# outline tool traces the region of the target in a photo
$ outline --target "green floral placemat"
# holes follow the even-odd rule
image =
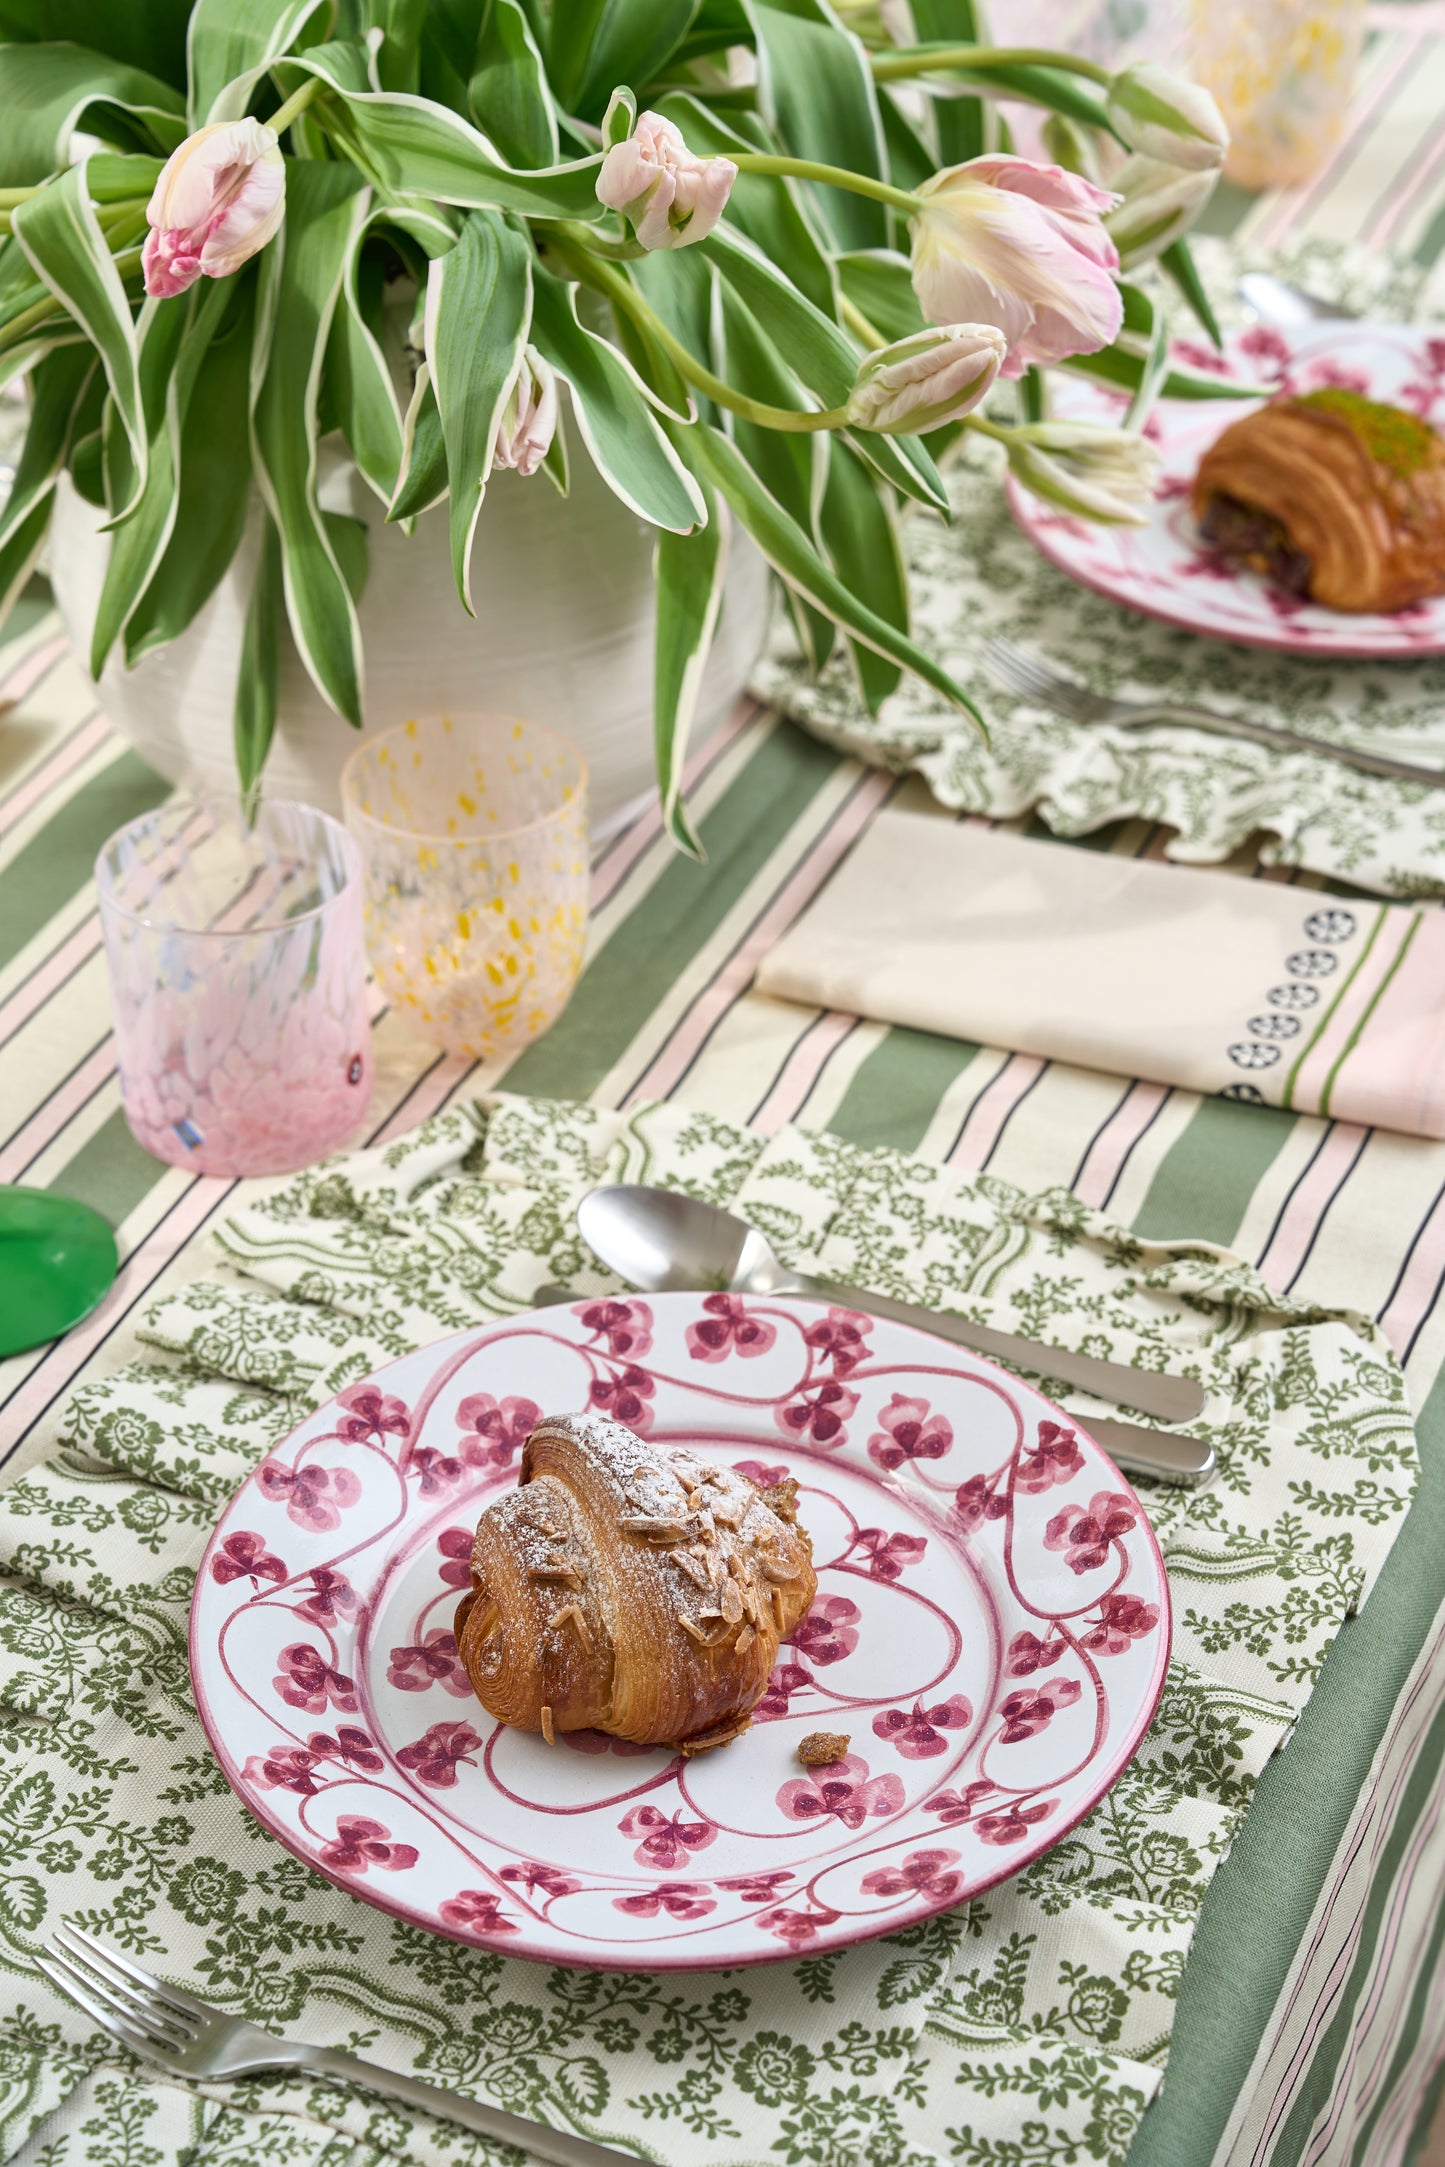
[[[1382,893],[1411,896],[1445,893],[1445,794],[1356,773],[1325,759],[1196,734],[1082,728],[1003,692],[978,660],[985,640],[1002,636],[1100,692],[1199,701],[1445,769],[1445,659],[1382,663],[1311,660],[1198,638],[1135,614],[1075,584],[1043,559],[1015,523],[1002,496],[1000,447],[970,438],[948,477],[954,524],[920,512],[903,523],[916,637],[979,699],[993,733],[988,747],[934,691],[907,675],[874,719],[861,699],[842,643],[817,680],[811,682],[784,610],[751,688],[821,737],[874,765],[921,774],[944,806],[1009,819],[1034,809],[1055,833],[1073,838],[1119,818],[1140,816],[1173,829],[1167,855],[1183,862],[1218,862],[1262,832],[1264,862],[1304,867]],[[1433,277],[1380,253],[1308,240],[1258,262],[1364,314],[1425,321],[1439,316],[1445,264]],[[1200,255],[1223,319],[1236,321],[1235,280],[1252,262],[1222,242],[1205,242]]]
[[[314,2040],[332,2041],[674,2166],[880,2167],[1121,2160],[1167,2061],[1175,1994],[1201,1901],[1268,1757],[1288,1733],[1339,1626],[1380,1572],[1416,1480],[1413,1436],[1399,1372],[1372,1323],[1276,1298],[1241,1261],[1209,1245],[1142,1243],[1061,1191],[1030,1198],[998,1181],[789,1129],[772,1140],[664,1105],[624,1114],[502,1097],[441,1116],[395,1145],[324,1166],[225,1225],[216,1274],[154,1305],[141,1329],[147,1357],[79,1389],[57,1419],[51,1457],[0,1495],[0,2157],[43,2167],[221,2167],[222,2162],[362,2167],[503,2157],[460,2130],[295,2078],[192,2092],[139,2073],[36,1971],[34,1952],[67,1913],[223,2005]],[[662,1180],[744,1208],[795,1262],[1082,1348],[1199,1374],[1222,1474],[1209,1492],[1150,1495],[1175,1597],[1174,1654],[1163,1703],[1138,1758],[1091,1818],[1013,1881],[919,1927],[845,1952],[740,1972],[653,1976],[550,1969],[424,1935],[318,1879],[255,1824],[218,1776],[193,1711],[184,1647],[191,1581],[218,1507],[266,1448],[312,1407],[410,1346],[524,1306],[542,1284],[607,1292],[572,1223],[577,1195],[605,1178]]]

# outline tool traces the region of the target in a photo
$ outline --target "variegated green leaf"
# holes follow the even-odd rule
[[[556,164],[560,157],[556,115],[538,47],[518,0],[493,0],[484,21],[467,92],[468,107],[476,122],[512,166],[534,169]]]
[[[233,741],[240,793],[246,802],[254,804],[275,728],[279,667],[279,646],[283,587],[280,540],[272,518],[262,515],[262,534],[244,631],[233,716]]]
[[[401,472],[404,419],[388,361],[375,327],[382,313],[383,268],[375,250],[365,251],[367,233],[390,213],[375,211],[359,232],[349,258],[328,345],[326,371],[335,413],[357,468],[384,504],[392,501]]]
[[[348,258],[369,204],[362,178],[349,164],[289,161],[286,218],[278,237],[260,257],[259,320],[272,331],[263,377],[253,381],[251,426],[257,484],[280,534],[286,610],[301,658],[324,698],[358,728],[362,718],[362,661],[355,607],[322,518],[316,492],[318,395],[323,358]]]
[[[825,562],[808,537],[760,484],[738,450],[718,431],[700,427],[687,435],[688,451],[705,478],[713,482],[768,559],[791,586],[865,645],[908,668],[966,713],[983,729],[982,717],[971,698],[929,655],[852,593]]]
[[[65,347],[37,362],[31,373],[31,412],[25,439],[16,467],[9,494],[0,513],[0,548],[40,505],[47,504],[68,454],[77,416],[97,364],[88,346]]]
[[[244,116],[256,87],[274,60],[289,52],[314,18],[327,12],[328,0],[197,0],[190,17],[187,40],[190,124],[194,128],[211,122],[234,121]]]
[[[786,6],[770,6],[763,0],[745,0],[757,43],[760,107],[791,154],[880,179],[887,178],[887,153],[872,72],[863,45],[844,27],[825,0],[791,0]],[[827,188],[817,191],[820,206],[840,246],[858,248],[885,245],[890,238],[888,214],[882,204],[850,191]]]
[[[340,110],[330,123],[345,140],[353,140],[362,163],[389,192],[467,207],[503,209],[534,216],[596,220],[603,214],[594,190],[601,155],[527,172],[509,169],[482,132],[445,107],[419,96],[371,89],[357,46],[334,42],[297,55],[286,64],[287,76],[315,75],[335,91]]]
[[[660,427],[635,371],[614,346],[584,329],[577,321],[570,289],[539,268],[535,280],[532,342],[571,388],[578,427],[600,473],[623,503],[652,525],[686,534],[706,520],[705,504],[697,483]]]
[[[404,422],[400,480],[387,514],[388,522],[408,522],[446,497],[449,479],[446,451],[439,411],[428,368],[423,364],[418,373]]]
[[[453,572],[459,595],[470,614],[475,614],[470,589],[470,551],[491,467],[499,421],[521,363],[531,317],[533,248],[529,235],[513,228],[493,212],[471,212],[456,247],[430,265],[426,309],[426,353],[445,443],[450,491],[450,536]]]
[[[147,302],[139,325],[142,398],[148,437],[146,481],[123,521],[113,523],[115,531],[95,618],[89,661],[92,676],[98,679],[111,647],[126,625],[161,561],[176,523],[182,426],[197,374],[221,319],[236,298],[227,283],[204,281],[187,296]]]
[[[251,459],[237,456],[237,446],[246,442],[257,280],[255,274],[232,281],[232,312],[201,357],[190,389],[181,426],[175,517],[164,552],[124,628],[126,666],[183,633],[215,589],[237,554],[253,495]]]
[[[905,637],[911,629],[907,574],[893,512],[870,473],[845,442],[833,444],[820,520],[822,543],[830,564],[851,593]],[[864,701],[873,714],[896,688],[902,673],[900,661],[883,656],[867,643],[850,637],[849,648]]]
[[[698,860],[705,856],[681,794],[686,748],[721,605],[728,559],[729,515],[711,491],[704,488],[708,524],[689,537],[659,532],[654,561],[657,606],[654,667],[654,728],[656,769],[664,824],[675,845]]]
[[[141,401],[135,328],[122,280],[107,248],[87,192],[87,167],[84,161],[72,167],[17,208],[13,215],[14,233],[39,278],[83,328],[100,357],[121,423],[130,442],[134,477],[133,499],[145,482],[147,443]]]
[[[183,138],[186,130],[184,100],[170,85],[139,69],[115,61],[73,42],[0,45],[0,187],[35,185],[67,163],[72,137],[80,127],[124,150],[170,152]]]

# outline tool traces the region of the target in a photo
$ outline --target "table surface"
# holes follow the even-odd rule
[[[692,762],[691,800],[709,855],[702,869],[674,857],[650,811],[608,847],[597,865],[589,963],[569,1010],[550,1034],[506,1068],[481,1069],[422,1048],[384,1009],[376,1018],[377,1085],[370,1140],[399,1135],[455,1097],[493,1086],[620,1106],[659,1096],[771,1131],[787,1120],[996,1174],[1029,1190],[1063,1182],[1142,1234],[1200,1236],[1239,1251],[1281,1289],[1376,1314],[1403,1361],[1418,1419],[1424,1478],[1403,1532],[1364,1613],[1343,1631],[1286,1753],[1274,1762],[1206,1904],[1184,1982],[1167,2081],[1134,2146],[1135,2167],[1229,2159],[1409,2159],[1422,2140],[1445,2070],[1445,1829],[1438,1827],[1438,1773],[1445,1755],[1445,1299],[1445,1146],[1218,1100],[770,1001],[749,991],[758,960],[883,802],[925,805],[921,787],[867,771],[773,717],[740,713]],[[47,1186],[92,1203],[117,1225],[124,1269],[97,1318],[52,1348],[0,1365],[0,1457],[10,1474],[41,1453],[56,1406],[92,1360],[124,1358],[139,1308],[196,1269],[196,1245],[248,1187],[163,1169],[132,1142],[120,1111],[90,868],[109,831],[159,801],[168,789],[108,727],[41,591],[12,616],[1,653],[0,751],[0,1179]],[[1445,245],[1445,4],[1377,6],[1351,132],[1320,176],[1303,189],[1254,200],[1223,187],[1210,214],[1214,229],[1272,245],[1304,232],[1433,261]],[[1158,855],[1160,836],[1136,822],[1087,840],[1117,853]]]

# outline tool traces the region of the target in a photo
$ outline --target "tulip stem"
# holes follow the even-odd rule
[[[880,180],[816,161],[769,154],[739,151],[731,153],[732,161],[740,171],[766,176],[801,178],[863,195],[911,214],[921,209],[920,197]]]
[[[579,227],[573,230],[582,245],[574,246],[561,236],[550,245],[577,277],[604,295],[667,355],[686,382],[720,406],[759,426],[785,432],[808,433],[840,428],[847,422],[847,407],[824,410],[781,409],[750,398],[704,367],[671,331],[624,274],[592,253],[590,240],[580,241],[587,229]]]
[[[280,106],[265,124],[279,137],[313,100],[323,86],[320,78],[312,76]]]
[[[55,295],[49,294],[12,318],[0,330],[0,351],[6,351],[23,343],[29,334],[56,314],[65,313],[63,305]],[[117,255],[112,259],[117,272],[123,279],[141,268],[142,252],[137,246]]]
[[[981,73],[996,67],[1045,66],[1062,73],[1073,73],[1105,86],[1113,80],[1109,69],[1080,56],[1046,48],[1021,47],[1009,48],[962,45],[957,46],[935,45],[869,54],[874,82],[887,82],[950,69]]]
[[[840,311],[844,322],[854,333],[864,345],[874,350],[880,350],[890,343],[865,314],[844,294],[840,294]]]

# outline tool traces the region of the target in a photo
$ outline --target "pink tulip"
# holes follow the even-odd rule
[[[925,313],[935,324],[992,323],[1003,332],[1010,349],[1001,374],[1018,378],[1029,364],[1055,362],[1112,344],[1122,324],[1122,301],[1115,278],[1119,254],[1101,219],[1117,198],[1078,175],[1013,156],[984,156],[935,174],[917,192],[925,200],[913,219],[912,282]]]
[[[555,375],[546,360],[530,346],[525,349],[519,373],[508,396],[498,425],[493,454],[493,469],[513,469],[527,478],[534,474],[551,446],[558,420],[558,395]]]
[[[146,213],[151,229],[142,256],[146,292],[153,297],[169,298],[186,290],[199,276],[224,277],[231,275],[276,234],[285,212],[285,167],[275,132],[249,117],[238,122],[209,124],[189,136],[168,159],[158,179]]]
[[[597,198],[607,207],[626,214],[643,249],[678,248],[704,238],[719,221],[737,174],[737,167],[725,157],[701,158],[690,152],[678,127],[663,117],[650,111],[641,115],[631,136],[607,150],[596,183]]]

